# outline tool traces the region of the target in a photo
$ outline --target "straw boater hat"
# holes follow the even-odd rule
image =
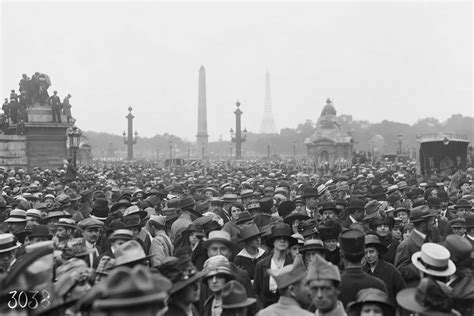
[[[3,222],[10,223],[17,223],[26,222],[26,220],[27,222],[26,211],[19,209],[15,209],[11,211],[9,217]]]
[[[350,302],[347,307],[349,314],[353,313],[356,315],[360,315],[360,311],[363,305],[367,303],[368,304],[376,304],[382,307],[383,312],[383,316],[393,316],[395,313],[395,309],[393,305],[389,301],[386,293],[378,289],[372,288],[361,289],[357,294],[356,301]]]
[[[450,259],[450,253],[445,247],[438,244],[432,243],[426,243],[422,245],[421,250],[413,254],[411,260],[415,267],[421,271],[427,274],[435,276],[448,276],[453,275],[456,271],[456,267],[454,263]]]
[[[227,310],[241,308],[250,306],[256,302],[256,298],[247,298],[247,294],[244,286],[237,281],[232,280],[227,282],[222,291],[222,306],[223,310]]]
[[[14,235],[9,233],[2,233],[4,234],[0,234],[0,253],[3,253],[11,251],[21,246],[22,245],[18,242],[17,242]]]
[[[117,229],[117,230],[113,232],[113,233],[109,238],[109,240],[113,242],[113,241],[118,240],[123,240],[128,241],[133,239],[133,232],[129,230],[125,229]]]
[[[396,300],[400,306],[407,310],[425,315],[436,316],[460,316],[459,313],[452,309],[452,289],[448,286],[431,278],[423,278],[418,285],[417,288],[406,288],[397,293]]]
[[[115,269],[110,273],[109,277],[104,280],[104,286],[100,298],[94,301],[93,306],[98,309],[103,310],[119,309],[125,307],[129,308],[135,306],[139,312],[140,306],[157,306],[162,308],[166,307],[166,300],[168,296],[167,292],[171,289],[172,285],[168,279],[158,274],[151,274],[147,268],[142,266],[137,266],[131,269],[127,267],[120,267]]]
[[[68,228],[77,229],[76,224],[74,220],[70,218],[61,218],[57,221],[59,222],[54,223],[55,226],[60,226]]]
[[[307,251],[316,251],[321,253],[325,253],[327,250],[328,249],[324,247],[324,244],[322,240],[318,239],[309,239],[305,241],[303,246],[299,251],[300,253],[304,255]]]

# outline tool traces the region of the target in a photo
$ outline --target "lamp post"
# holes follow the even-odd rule
[[[189,161],[191,157],[190,150],[190,144],[188,144],[187,149],[187,153],[188,159]]]
[[[270,144],[267,144],[267,158],[270,159]]]
[[[242,158],[242,144],[246,139],[247,131],[245,128],[242,132],[241,127],[241,116],[243,113],[240,109],[240,103],[238,100],[236,103],[237,108],[235,112],[234,113],[236,117],[236,127],[235,134],[233,129],[231,127],[230,131],[231,141],[235,143],[236,145],[235,158],[238,159]]]
[[[293,158],[295,162],[296,160],[296,141],[294,141],[293,144]]]
[[[72,127],[68,129],[69,146],[72,152],[73,158],[73,167],[76,167],[77,163],[77,149],[79,148],[81,136],[82,136],[80,129],[75,126]]]
[[[126,134],[124,130],[123,135],[122,133],[124,144],[128,145],[127,146],[127,160],[131,161],[132,159],[133,161],[133,145],[137,143],[138,135],[139,134],[135,131],[134,135],[133,132],[133,121],[134,117],[131,112],[132,112],[132,108],[130,105],[128,108],[129,113],[126,117],[128,121],[128,131]]]
[[[398,136],[398,147],[399,155],[402,155],[402,135],[400,131],[397,136]]]

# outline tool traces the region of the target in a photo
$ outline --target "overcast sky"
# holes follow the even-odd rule
[[[127,106],[133,106],[135,128],[141,136],[152,136],[168,132],[194,141],[197,130],[198,74],[200,65],[205,65],[207,80],[208,131],[211,140],[229,139],[229,128],[234,127],[235,101],[241,100],[243,127],[255,132],[259,130],[263,111],[266,69],[270,70],[273,108],[277,128],[293,127],[309,118],[316,122],[328,96],[332,99],[339,114],[351,114],[354,118],[378,122],[384,119],[409,123],[428,116],[443,120],[454,114],[473,115],[472,3],[370,2],[259,3],[197,3],[109,2],[101,3],[83,2],[71,3],[49,2],[22,3],[2,1],[1,78],[2,98],[7,97],[11,88],[17,89],[22,72],[31,76],[36,70],[50,75],[53,84],[49,91],[57,90],[61,98],[70,92],[73,115],[82,129],[120,134],[126,127]]]

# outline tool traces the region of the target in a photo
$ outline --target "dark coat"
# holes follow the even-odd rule
[[[349,267],[344,270],[341,276],[341,288],[339,296],[339,299],[343,304],[346,309],[348,303],[356,300],[359,290],[367,288],[375,288],[383,291],[387,294],[387,289],[385,285],[381,279],[377,278],[366,273],[359,267]]]
[[[252,280],[254,280],[253,279],[255,275],[255,271],[257,263],[265,258],[268,254],[269,253],[264,253],[263,255],[257,258],[250,258],[245,256],[239,255],[238,255],[234,258],[233,263],[238,267],[248,272],[248,273]]]
[[[379,236],[379,238],[384,245],[386,246],[387,250],[382,256],[385,261],[393,265],[394,264],[397,248],[400,243],[398,240],[396,240],[390,236],[386,237],[388,238],[383,238]]]
[[[386,262],[380,258],[375,267],[374,272],[371,271],[369,263],[363,267],[364,272],[369,274],[380,279],[384,282],[387,289],[387,294],[389,299],[391,303],[395,306],[397,305],[396,298],[396,294],[402,289],[406,288],[406,284],[398,271],[392,264]]]
[[[271,263],[272,255],[269,255],[257,263],[255,270],[254,282],[253,285],[254,291],[258,296],[264,308],[277,302],[280,296],[277,290],[277,293],[271,293],[269,289],[269,276],[267,270],[271,268]],[[293,260],[288,254],[285,260],[284,266],[291,264]]]
[[[411,258],[414,253],[420,251],[421,247],[424,243],[424,239],[420,235],[413,230],[408,237],[400,243],[397,249],[395,260],[395,267],[397,268],[405,282],[408,287],[416,287],[419,281],[419,274],[418,270],[411,261]]]

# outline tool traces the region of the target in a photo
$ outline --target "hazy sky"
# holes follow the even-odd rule
[[[22,3],[2,1],[1,30],[1,85],[2,99],[8,96],[11,88],[17,89],[22,72],[31,75],[36,71],[49,74],[52,81],[51,93],[56,89],[62,97],[71,92],[72,111],[82,129],[121,134],[126,128],[127,106],[133,106],[135,128],[141,136],[151,136],[168,132],[194,141],[197,128],[198,72],[200,65],[205,65],[207,80],[208,131],[212,140],[229,138],[229,129],[235,125],[234,110],[237,99],[242,103],[243,127],[255,132],[259,131],[263,110],[266,70],[270,70],[274,118],[278,128],[293,127],[307,119],[316,121],[328,96],[332,99],[339,114],[351,114],[354,118],[377,122],[384,119],[411,123],[428,116],[443,120],[455,113],[473,116],[472,3],[375,2],[251,3],[239,3],[73,2],[46,2]]]

